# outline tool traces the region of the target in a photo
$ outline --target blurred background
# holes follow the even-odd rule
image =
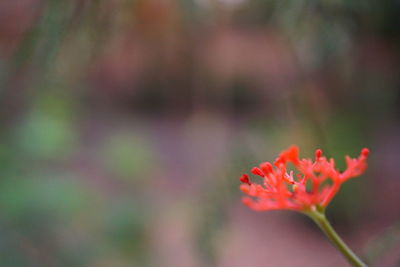
[[[347,182],[328,209],[328,214],[336,228],[353,249],[373,266],[400,266],[400,164],[400,75],[400,1],[312,0],[18,0],[2,0],[0,7],[0,266],[80,266],[99,267],[152,266],[173,267],[348,266],[309,219],[296,213],[280,211],[258,213],[243,207],[238,177],[263,161],[273,161],[280,151],[295,143],[301,148],[301,156],[312,157],[316,147],[335,158],[340,169],[345,168],[344,155],[357,156],[363,146],[371,149],[368,171],[362,176]]]

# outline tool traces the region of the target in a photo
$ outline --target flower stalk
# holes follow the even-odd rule
[[[319,227],[331,242],[343,255],[352,266],[357,267],[367,267],[367,265],[347,246],[341,238],[336,232],[326,217],[325,214],[324,208],[320,208],[318,209],[312,209],[308,211],[304,211],[304,214],[308,215]]]

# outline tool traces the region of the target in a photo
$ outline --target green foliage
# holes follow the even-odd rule
[[[156,163],[151,147],[150,143],[144,136],[136,134],[127,133],[117,133],[107,138],[99,152],[99,156],[103,165],[107,167],[112,172],[124,179],[134,181],[139,181],[147,178],[145,171],[150,169]]]
[[[67,154],[73,146],[73,143],[75,139],[75,134],[68,121],[59,118],[51,114],[40,111],[32,112],[21,125],[17,132],[18,134],[19,149],[25,156],[29,156],[43,158],[55,158]]]

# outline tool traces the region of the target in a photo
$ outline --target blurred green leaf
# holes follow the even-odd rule
[[[154,157],[151,145],[147,139],[143,136],[127,133],[120,133],[111,136],[107,139],[99,154],[101,159],[105,166],[118,175],[129,180],[136,180],[144,178],[144,172],[149,169],[154,163]]]
[[[73,143],[75,139],[75,134],[69,121],[61,119],[51,114],[40,111],[33,111],[17,129],[17,132],[20,149],[23,154],[34,157],[49,158],[57,158],[66,154],[70,151],[73,146]]]
[[[5,217],[12,218],[17,218],[29,216],[35,216],[38,214],[46,214],[54,219],[58,217],[67,217],[76,212],[81,211],[86,207],[89,198],[88,193],[80,184],[70,177],[63,175],[56,174],[49,176],[44,175],[40,178],[34,177],[29,178],[21,177],[9,178],[2,181],[0,188],[0,206]],[[49,218],[43,218],[44,221],[51,219]]]

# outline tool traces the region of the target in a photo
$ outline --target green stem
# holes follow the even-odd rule
[[[316,209],[305,212],[305,214],[309,216],[315,222],[328,238],[332,243],[344,256],[352,266],[357,267],[367,267],[367,265],[349,248],[335,231],[326,217],[323,209]]]

